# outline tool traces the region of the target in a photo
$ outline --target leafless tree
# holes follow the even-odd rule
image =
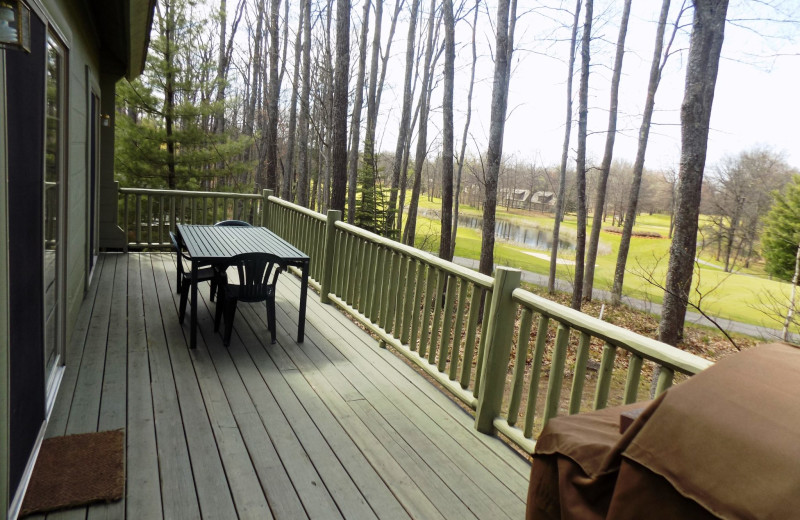
[[[710,118],[723,39],[728,0],[694,0],[694,15],[688,60],[684,98],[681,109],[681,148],[680,171],[675,222],[675,231],[670,250],[670,258],[659,330],[659,340],[675,346],[682,340],[687,302],[692,280],[692,271],[695,259],[701,189],[705,164]]]
[[[582,0],[576,0],[575,10],[570,43],[567,77],[567,97],[566,110],[565,133],[562,151],[558,192],[556,202],[553,235],[548,283],[548,292],[552,295],[555,291],[555,284],[560,226],[564,211],[567,186],[566,179],[570,138],[572,126],[572,100],[573,76],[576,46]]]
[[[637,155],[635,160],[633,181],[631,185],[623,231],[617,257],[612,293],[612,303],[616,305],[621,301],[621,297],[628,254],[633,227],[637,210],[642,175],[652,116],[655,104],[655,96],[666,61],[669,56],[669,49],[679,25],[680,15],[676,19],[667,52],[663,52],[663,41],[670,4],[670,0],[663,0],[657,28],[653,56],[651,64],[644,110],[639,136]]]
[[[577,222],[575,257],[575,271],[571,304],[572,308],[580,310],[582,298],[584,263],[585,258],[586,230],[586,145],[588,114],[588,89],[591,33],[593,10],[593,0],[586,0],[585,7],[585,14],[581,44],[581,70],[579,88],[578,131],[576,160]]]
[[[513,32],[516,19],[516,0],[500,0],[498,4],[496,25],[495,64],[491,111],[491,117],[487,155],[487,172],[485,188],[481,250],[479,264],[479,272],[490,275],[493,268],[495,236],[495,220],[497,200],[497,187],[502,157],[503,138],[507,108],[510,70],[509,64],[513,50]]]
[[[331,165],[332,179],[332,186],[330,202],[330,208],[344,212],[346,195],[347,171],[347,119],[348,105],[349,55],[350,51],[349,36],[350,0],[337,0],[336,33],[336,58],[333,99],[333,124],[331,141],[332,153]]]
[[[453,195],[453,100],[454,78],[455,48],[455,24],[452,0],[443,0],[443,13],[445,33],[445,48],[444,71],[443,100],[442,158],[442,199],[441,230],[439,253],[440,257],[447,260],[452,260],[452,247],[450,242],[452,229]]]
[[[613,155],[613,151],[617,130],[617,113],[620,83],[629,15],[631,6],[631,0],[625,0],[620,23],[610,89],[610,97],[609,116],[604,153],[600,169],[590,238],[587,250],[583,287],[583,297],[585,301],[591,301],[594,279],[594,271],[599,241],[600,231],[602,227],[602,217],[605,207],[607,183]]]

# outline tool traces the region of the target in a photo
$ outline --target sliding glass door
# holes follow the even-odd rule
[[[65,48],[52,34],[48,34],[47,43],[46,85],[45,140],[44,202],[43,228],[44,274],[44,348],[45,376],[48,386],[51,384],[53,372],[58,365],[62,339],[63,301],[62,259],[63,253],[63,223],[61,218],[63,203],[65,160],[64,126],[65,112]]]

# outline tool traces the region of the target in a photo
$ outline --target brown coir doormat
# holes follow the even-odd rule
[[[50,438],[43,441],[21,509],[20,516],[36,513],[70,508],[97,502],[109,502],[121,499],[124,492],[124,430],[115,430],[96,433],[81,434]]]

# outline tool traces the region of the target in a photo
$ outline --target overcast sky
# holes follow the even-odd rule
[[[763,145],[783,154],[789,163],[800,168],[800,95],[800,46],[794,36],[800,26],[773,20],[789,15],[797,19],[800,1],[774,2],[778,9],[766,8],[759,2],[731,0],[712,115],[707,167],[711,167],[724,156]],[[519,0],[519,19],[504,146],[504,158],[549,165],[559,164],[564,132],[569,25],[572,19],[570,13],[539,9],[540,2]],[[634,161],[660,2],[653,0],[635,0],[630,18],[620,91],[619,121],[614,157]],[[683,28],[677,35],[656,99],[656,107],[645,166],[652,169],[677,167],[680,151],[680,106],[682,99],[692,11],[688,8],[681,21]],[[608,118],[609,84],[622,2],[596,0],[594,12],[596,17],[591,61],[588,160],[600,163]],[[480,16],[478,31],[478,62],[468,154],[485,150],[488,133],[493,69],[491,50],[495,42],[489,15],[494,19],[496,7],[493,1]],[[381,110],[382,128],[378,129],[379,148],[394,151],[397,123],[401,106],[406,26],[397,29]],[[455,85],[456,141],[462,136],[471,57],[469,43],[471,36],[469,23],[460,22],[457,28],[457,57]],[[430,115],[429,140],[439,138],[441,90],[433,93],[434,111]],[[388,31],[388,18],[394,3],[387,0],[384,9],[384,36]],[[673,23],[682,4],[673,0],[669,23]],[[353,6],[354,26],[360,25],[360,7]],[[577,124],[573,129],[572,154],[573,161]],[[439,153],[436,141],[432,142],[431,154]],[[572,9],[575,1],[567,1],[563,7]],[[573,89],[577,94],[578,80],[577,73]],[[441,75],[441,61],[436,72]],[[557,7],[561,2],[548,2]]]

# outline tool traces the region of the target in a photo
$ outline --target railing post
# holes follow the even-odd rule
[[[334,255],[335,233],[335,225],[336,221],[341,220],[342,212],[338,210],[329,210],[327,214],[326,229],[321,278],[320,299],[321,303],[326,304],[330,301],[328,295],[332,286]]]
[[[487,340],[484,353],[484,360],[478,399],[475,427],[480,432],[490,434],[494,432],[493,421],[500,415],[514,329],[515,313],[512,292],[519,286],[521,274],[520,270],[504,267],[498,267],[495,276],[495,285],[488,315],[488,323],[486,328]]]
[[[268,227],[269,221],[269,203],[268,198],[274,194],[274,190],[264,189],[262,192],[262,218],[261,227]]]

